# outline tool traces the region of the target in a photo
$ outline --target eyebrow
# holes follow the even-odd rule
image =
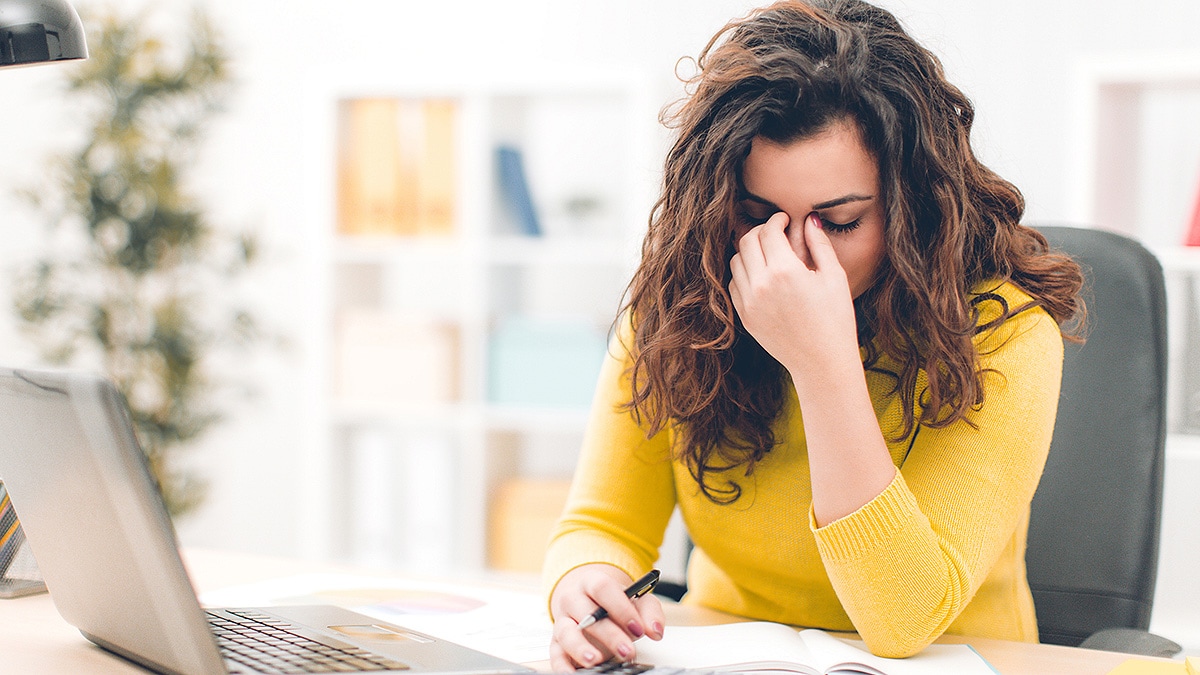
[[[833,199],[813,205],[813,210],[817,211],[831,208],[849,203],[867,201],[874,199],[873,195],[851,194]],[[742,198],[750,200],[772,208],[778,209],[777,205],[765,199],[747,191],[743,191]]]

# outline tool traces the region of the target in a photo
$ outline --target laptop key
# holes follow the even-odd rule
[[[405,664],[372,654],[356,647],[349,646],[345,648],[329,645],[291,631],[287,622],[256,612],[230,609],[231,618],[209,612],[210,622],[219,648],[229,663],[231,672],[239,672],[238,667],[249,667],[254,672],[287,674],[299,673],[359,672],[409,669]]]

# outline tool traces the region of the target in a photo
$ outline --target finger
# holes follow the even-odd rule
[[[652,595],[646,595],[634,601],[646,629],[646,636],[654,640],[661,640],[664,634],[665,618],[662,602],[656,597]]]
[[[602,620],[582,630],[587,640],[598,647],[606,654],[613,655],[622,662],[631,661],[635,653],[632,637],[621,627],[609,620]]]
[[[812,269],[816,270],[827,269],[840,265],[837,255],[819,218],[816,214],[811,214],[806,218],[802,232],[807,243],[807,248],[812,258]]]
[[[768,266],[772,265],[785,264],[799,257],[790,241],[788,224],[789,220],[786,214],[780,212],[767,221],[762,227],[762,231],[759,236],[763,250],[764,257]]]
[[[746,269],[740,254],[736,254],[730,261],[731,280],[729,288],[735,309],[739,314],[743,311],[742,298],[742,289],[749,289],[750,280]]]
[[[744,308],[742,295],[736,283],[731,283],[729,289],[735,312],[738,317],[742,317],[744,314]]]
[[[583,666],[572,659],[565,652],[561,645],[556,641],[551,643],[549,651],[551,668],[553,672],[562,673],[569,673]]]
[[[605,608],[608,613],[608,618],[593,625],[598,626],[606,621],[617,626],[630,637],[635,639],[644,635],[645,631],[636,608],[632,601],[625,594],[624,589],[615,583],[608,582],[599,584],[588,593],[598,605]],[[605,641],[605,643],[614,646],[611,642]]]
[[[805,218],[803,222],[794,227],[789,228],[788,233],[788,240],[795,254],[805,265],[809,269],[815,269],[810,248],[806,239],[806,234],[810,221],[819,217],[814,213],[810,213]]]
[[[599,664],[608,658],[607,654],[595,644],[578,628],[578,624],[572,617],[563,617],[556,620],[553,627],[553,640],[552,645],[557,645],[562,652],[564,659],[578,666],[589,667]]]
[[[624,660],[629,660],[634,652],[632,641],[644,635],[644,628],[634,605],[624,592],[625,585],[608,575],[594,579],[583,586],[583,592],[566,599],[563,604],[564,614],[578,622],[593,612],[598,604],[608,612],[607,617],[581,630],[577,625],[564,627],[563,647],[578,661],[582,657],[584,645],[573,637],[572,633],[580,633],[592,645],[601,649],[606,655],[615,655]]]
[[[765,224],[755,226],[738,240],[737,251],[748,271],[758,270],[765,267],[766,263],[760,239],[760,233]]]

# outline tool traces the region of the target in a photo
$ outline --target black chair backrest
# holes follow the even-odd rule
[[[1067,342],[1060,401],[1054,435],[1044,475],[1033,501],[1026,559],[1042,642],[1075,646],[1096,630],[1114,627],[1146,629],[1149,625],[1158,559],[1165,436],[1167,342],[1165,289],[1161,265],[1150,252],[1133,240],[1107,231],[1065,227],[1038,227],[1054,248],[1071,256],[1083,266],[1086,278],[1087,328],[1085,345]]]

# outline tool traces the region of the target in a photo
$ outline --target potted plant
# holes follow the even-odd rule
[[[52,160],[47,183],[23,192],[49,224],[46,252],[16,274],[15,306],[23,327],[49,362],[103,370],[116,384],[128,402],[134,426],[171,513],[178,516],[198,506],[203,496],[204,481],[178,464],[181,451],[222,418],[214,396],[224,384],[208,367],[213,350],[252,343],[260,334],[250,313],[231,305],[230,283],[255,260],[255,239],[214,228],[183,179],[193,161],[207,122],[219,111],[230,89],[229,59],[214,28],[202,13],[195,13],[187,24],[188,40],[163,39],[147,33],[146,15],[123,18],[114,14],[88,17],[91,58],[67,69],[67,96],[75,101],[86,130],[78,147]],[[169,44],[184,46],[171,52]]]

